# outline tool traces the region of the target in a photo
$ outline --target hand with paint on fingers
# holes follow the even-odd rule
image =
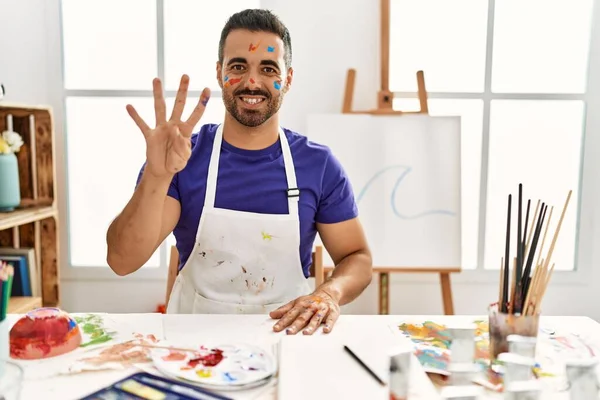
[[[324,289],[319,289],[310,295],[300,297],[278,308],[270,313],[271,318],[280,320],[273,326],[274,332],[279,332],[286,328],[286,334],[295,334],[301,331],[306,335],[312,335],[322,323],[326,323],[322,332],[329,333],[332,329],[340,314],[340,308],[338,300],[331,295]]]
[[[192,131],[204,113],[210,94],[210,89],[204,89],[194,110],[186,121],[181,120],[186,101],[190,77],[183,74],[170,118],[167,120],[165,101],[161,81],[157,77],[153,81],[153,89],[156,127],[150,128],[140,116],[132,105],[127,105],[126,109],[131,117],[142,132],[146,141],[146,171],[158,178],[170,177],[176,173],[184,169],[191,154],[191,139]]]

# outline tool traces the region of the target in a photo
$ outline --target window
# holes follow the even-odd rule
[[[138,173],[145,159],[145,144],[143,136],[126,111],[125,104],[132,103],[149,125],[154,123],[152,91],[152,79],[157,76],[164,82],[167,107],[172,108],[181,75],[186,72],[191,78],[189,95],[184,117],[192,111],[203,87],[211,87],[213,98],[197,128],[203,123],[223,121],[224,106],[218,99],[221,95],[216,80],[217,49],[221,30],[229,15],[245,8],[259,8],[259,1],[237,0],[211,4],[190,0],[108,0],[101,2],[74,0],[62,0],[62,24],[67,164],[69,263],[71,267],[106,267],[105,233],[110,223],[123,208],[132,195]],[[147,262],[144,269],[166,268],[167,240]]]
[[[506,223],[507,194],[517,196],[519,182],[524,185],[524,200],[531,199],[531,215],[540,197],[554,207],[549,234],[554,232],[569,189],[573,190],[567,214],[560,230],[559,243],[553,255],[556,270],[575,270],[580,175],[582,160],[582,142],[585,132],[584,120],[587,96],[588,61],[593,0],[520,1],[442,0],[391,0],[390,63],[390,90],[395,91],[394,109],[413,110],[418,108],[415,73],[424,70],[431,115],[461,115],[462,121],[463,269],[498,269],[504,248]],[[543,248],[548,249],[550,237]]]

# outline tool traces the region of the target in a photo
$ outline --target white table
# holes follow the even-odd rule
[[[141,333],[151,333],[170,342],[189,342],[199,343],[203,341],[218,342],[242,341],[260,345],[270,348],[286,334],[272,332],[273,321],[268,316],[258,315],[174,315],[152,314],[104,314],[121,325],[124,331],[135,331]],[[100,371],[68,376],[51,376],[53,371],[61,365],[69,355],[40,361],[19,362],[25,366],[26,374],[21,399],[26,400],[43,398],[49,400],[56,399],[67,400],[80,398],[140,370],[134,368],[117,371]],[[484,318],[480,316],[448,316],[342,315],[333,330],[325,340],[337,340],[346,343],[366,343],[370,346],[382,341],[381,338],[391,339],[388,343],[407,344],[407,340],[392,329],[402,322],[432,320],[445,324]],[[542,317],[541,326],[555,328],[566,327],[587,337],[597,337],[600,342],[600,325],[588,317]],[[227,394],[239,400],[254,399],[277,399],[277,383],[275,379],[270,385],[244,392],[230,392]],[[343,379],[345,365],[335,372],[317,384],[314,399],[339,398],[339,393],[330,393],[327,382],[336,379]],[[425,376],[420,366],[416,365],[416,377],[410,383],[419,385],[419,390],[423,393],[437,393],[428,379],[420,379]],[[298,377],[297,381],[292,383],[288,377],[284,382],[288,385],[311,385],[305,377]],[[542,397],[546,399],[569,399],[566,393]],[[503,398],[496,393],[486,392],[485,399],[498,399]],[[9,327],[18,319],[19,315],[9,315]],[[413,397],[409,400],[433,397]],[[305,336],[306,340],[319,340]],[[319,330],[315,335],[323,335]],[[373,343],[366,342],[371,337]]]

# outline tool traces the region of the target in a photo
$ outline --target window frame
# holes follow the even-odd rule
[[[588,185],[592,186],[592,174],[586,166],[591,160],[586,155],[586,144],[600,127],[600,117],[587,112],[590,107],[590,102],[600,100],[600,85],[593,86],[590,82],[595,82],[598,69],[600,53],[597,48],[600,41],[600,8],[597,1],[594,2],[591,21],[590,41],[588,45],[588,60],[585,93],[496,93],[492,91],[493,48],[494,42],[495,10],[496,0],[488,0],[484,86],[483,92],[427,92],[427,99],[465,100],[483,100],[482,137],[478,228],[477,264],[475,269],[465,269],[453,279],[457,284],[472,283],[488,283],[497,282],[499,278],[499,269],[484,269],[485,239],[486,226],[490,125],[491,102],[495,100],[534,100],[538,101],[557,100],[577,100],[583,102],[582,135],[577,196],[578,202],[570,202],[568,211],[577,213],[576,222],[574,265],[573,270],[557,270],[553,272],[553,282],[571,285],[582,285],[589,284],[593,252],[593,244],[579,238],[587,238],[593,235],[592,227],[582,223],[584,217],[593,215],[593,205],[584,206],[589,202],[585,193],[589,193]],[[418,99],[418,92],[394,91],[394,99]],[[435,282],[436,277],[410,277],[410,282]],[[407,282],[406,278],[395,280],[395,283]],[[563,203],[554,206],[562,211]],[[391,4],[387,11],[391,14]],[[584,192],[584,181],[586,185]]]
[[[588,113],[588,109],[600,108],[600,71],[600,56],[600,7],[594,2],[590,39],[586,91],[582,94],[492,93],[491,89],[492,55],[495,0],[488,0],[488,15],[485,82],[484,93],[453,93],[429,92],[428,97],[434,99],[474,99],[483,100],[482,161],[480,189],[478,268],[473,270],[464,270],[453,278],[455,284],[482,283],[498,282],[498,271],[481,269],[484,251],[485,220],[487,201],[487,164],[488,158],[490,105],[492,100],[500,99],[523,100],[582,100],[584,104],[584,114],[578,203],[571,203],[569,207],[572,211],[576,205],[578,214],[576,235],[575,268],[570,271],[555,271],[553,282],[570,285],[589,285],[594,258],[594,224],[600,221],[600,214],[593,211],[597,191],[600,195],[600,182],[596,182],[594,171],[600,169],[600,160],[596,161],[590,151],[591,144],[600,144],[600,122],[600,114]],[[57,9],[47,13],[48,22],[53,24],[57,17],[60,21],[57,34],[58,43],[51,43],[58,51],[62,72],[60,85],[52,85],[50,89],[60,100],[55,108],[55,120],[57,131],[62,128],[63,134],[57,138],[56,147],[64,151],[64,157],[57,157],[58,186],[59,192],[66,194],[59,197],[58,204],[60,215],[65,217],[59,218],[60,239],[63,244],[60,255],[60,273],[62,281],[96,280],[112,281],[166,280],[168,264],[168,245],[166,239],[160,247],[160,266],[156,268],[144,268],[126,277],[117,276],[107,267],[71,266],[70,258],[68,188],[68,177],[65,142],[69,139],[65,118],[65,103],[68,96],[141,97],[152,97],[152,90],[69,90],[64,87],[62,12],[62,1]],[[164,80],[164,0],[156,0],[157,14],[157,50],[158,76]],[[437,284],[438,277],[423,275],[392,277],[393,283],[426,283]],[[418,98],[417,92],[394,92],[394,98]],[[216,89],[211,92],[212,98],[221,98],[222,93]],[[189,96],[194,97],[201,95],[199,90],[189,90]],[[165,90],[165,96],[174,97],[176,90]]]
[[[60,110],[63,128],[63,139],[64,143],[61,147],[66,155],[60,159],[58,169],[63,171],[62,176],[64,180],[61,192],[66,194],[59,199],[59,211],[64,217],[59,220],[61,242],[66,243],[60,256],[60,271],[62,280],[69,281],[94,280],[101,281],[110,281],[114,280],[125,281],[159,281],[166,280],[168,268],[170,245],[167,237],[158,248],[159,254],[159,267],[143,267],[134,273],[123,277],[116,275],[108,266],[74,266],[71,260],[70,226],[69,221],[71,217],[69,204],[69,183],[68,158],[66,142],[69,136],[66,118],[66,102],[69,97],[108,97],[115,98],[140,97],[153,98],[153,89],[143,90],[121,90],[69,89],[65,88],[64,55],[63,51],[64,41],[62,18],[62,9],[63,5],[61,0],[58,12],[60,21],[59,25],[60,45],[61,81],[60,86],[62,91],[61,95]],[[156,4],[157,66],[157,77],[163,81],[165,98],[175,98],[178,90],[168,90],[164,84],[165,80],[165,10],[165,0],[155,0]],[[189,89],[188,98],[199,98],[202,91]],[[222,99],[222,91],[215,89],[211,89],[211,98]],[[151,81],[147,84],[151,87]]]

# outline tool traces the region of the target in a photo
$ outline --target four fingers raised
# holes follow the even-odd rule
[[[145,136],[147,136],[150,130],[149,126],[148,126],[135,109],[132,105],[128,104],[126,107],[128,113]]]
[[[192,128],[199,122],[206,108],[206,106],[210,98],[211,93],[209,88],[204,88],[199,99],[198,103],[194,109],[190,116],[186,122],[186,124]],[[190,132],[191,135],[191,129]]]
[[[166,122],[166,105],[163,93],[162,82],[158,77],[153,80],[153,89],[154,103],[156,122],[157,125],[162,124]]]
[[[181,79],[179,89],[177,93],[174,106],[172,112],[170,120],[175,121],[180,121],[185,105],[188,91],[189,83],[189,76],[184,74]]]

